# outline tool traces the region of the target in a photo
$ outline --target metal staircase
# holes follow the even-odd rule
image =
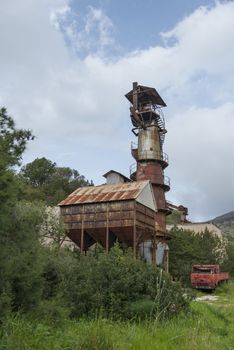
[[[165,122],[163,113],[161,109],[160,108],[156,108],[155,114],[156,112],[156,118],[155,118],[159,129],[160,143],[160,144],[162,148],[165,139],[165,135],[167,132],[167,130],[165,128]]]

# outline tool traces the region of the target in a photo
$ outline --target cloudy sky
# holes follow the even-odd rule
[[[166,197],[172,201],[189,207],[190,220],[204,220],[234,209],[234,67],[234,1],[192,0],[117,0],[24,0],[20,2],[13,0],[0,0],[0,106],[5,106],[16,121],[18,126],[32,129],[37,138],[30,144],[23,160],[26,163],[43,156],[55,162],[60,166],[68,166],[76,169],[87,178],[98,184],[103,182],[102,174],[112,168],[129,176],[129,167],[133,162],[130,153],[130,141],[134,140],[129,115],[129,104],[123,95],[131,89],[133,81],[156,88],[167,104],[164,113],[168,132],[165,142],[165,151],[169,154],[170,165],[165,172],[171,179],[171,190]]]

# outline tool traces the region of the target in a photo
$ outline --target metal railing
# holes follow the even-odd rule
[[[162,181],[158,181],[158,185],[164,185],[170,188],[170,178],[168,176],[164,175],[160,178],[162,178]],[[135,172],[136,174],[137,169],[137,165],[138,164],[134,163],[130,165],[130,178]]]
[[[170,187],[170,178],[169,177],[164,175],[163,177],[163,181],[164,185],[165,185],[169,187]]]
[[[150,159],[159,160],[164,162],[168,164],[169,160],[169,158],[167,154],[163,152],[158,151],[146,150],[141,150],[143,151],[138,151],[138,155],[139,159]]]
[[[153,154],[153,159],[159,160],[163,161],[167,163],[169,162],[169,158],[167,154],[164,152],[159,151],[145,150],[139,152],[137,144],[132,141],[131,144],[131,151],[138,150],[138,156],[141,158],[149,159],[151,155],[152,156]]]

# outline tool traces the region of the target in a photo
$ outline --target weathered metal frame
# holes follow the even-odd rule
[[[148,208],[134,200],[129,200],[125,201],[121,201],[98,203],[76,204],[67,206],[61,206],[61,215],[63,218],[70,238],[74,241],[73,232],[76,232],[76,236],[80,238],[74,242],[79,242],[81,253],[84,251],[84,235],[85,233],[91,236],[97,242],[97,238],[98,232],[105,231],[105,238],[104,240],[100,238],[103,246],[108,253],[110,246],[110,230],[119,240],[124,242],[133,248],[134,256],[137,256],[138,245],[145,239],[152,239],[156,233],[155,228],[155,217],[156,213],[153,209]]]

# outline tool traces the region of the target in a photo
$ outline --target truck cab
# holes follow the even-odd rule
[[[224,272],[220,272],[220,266],[218,265],[193,265],[192,268],[191,277],[191,281],[192,287],[197,289],[212,290],[216,288],[218,284],[229,279],[229,277],[228,273]]]

